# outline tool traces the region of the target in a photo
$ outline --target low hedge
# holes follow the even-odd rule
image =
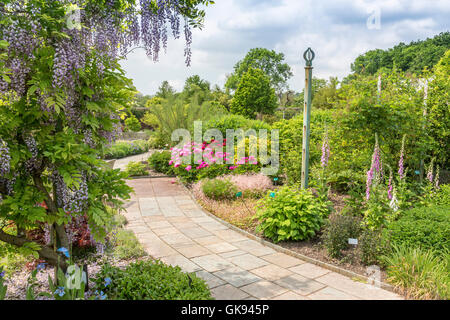
[[[414,248],[419,248],[427,250],[434,250],[440,254],[445,254],[450,248],[450,205],[442,205],[436,206],[415,208],[407,211],[397,220],[388,225],[386,231],[391,244],[401,246],[401,245]]]
[[[144,140],[136,140],[132,141],[120,141],[116,142],[111,146],[105,150],[104,159],[118,159],[130,156],[144,153],[148,151],[149,145],[148,141]]]
[[[212,300],[211,294],[205,282],[193,273],[189,274],[182,272],[180,268],[166,265],[159,261],[140,261],[136,263],[132,263],[124,269],[105,264],[94,280],[96,290],[104,292],[109,300]]]

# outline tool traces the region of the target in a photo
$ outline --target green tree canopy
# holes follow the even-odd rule
[[[366,75],[373,75],[378,72],[381,68],[392,69],[395,67],[404,72],[420,74],[425,68],[432,69],[450,47],[450,32],[443,32],[436,36],[422,41],[414,41],[407,45],[403,43],[398,44],[392,48],[385,50],[378,49],[369,51],[366,53],[357,57],[354,63],[352,63],[351,68],[354,73]]]
[[[242,115],[249,118],[255,118],[256,115],[260,120],[263,114],[273,114],[277,105],[277,101],[274,89],[271,86],[269,77],[261,70],[250,67],[246,73],[242,77],[231,103],[231,112],[233,113]]]
[[[169,83],[168,81],[163,81],[156,94],[156,97],[167,99],[174,95],[176,91],[175,90]]]
[[[283,62],[285,57],[283,53],[277,53],[273,50],[269,50],[264,48],[254,48],[249,51],[245,57],[234,66],[234,71],[228,78],[225,87],[232,90],[236,90],[244,74],[251,68],[256,68],[262,70],[269,78],[271,86],[275,89],[277,94],[280,95],[287,87],[287,81],[293,76],[290,66]]]
[[[197,99],[198,103],[201,104],[206,101],[210,99],[210,84],[208,81],[201,79],[199,75],[194,75],[186,79],[184,88],[182,93],[185,101],[188,103],[193,99]]]

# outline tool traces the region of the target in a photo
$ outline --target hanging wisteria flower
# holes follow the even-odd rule
[[[1,139],[0,140],[0,177],[4,176],[10,172],[10,166],[11,158],[7,144]]]

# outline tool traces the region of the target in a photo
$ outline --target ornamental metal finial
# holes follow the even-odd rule
[[[312,66],[312,62],[315,57],[315,54],[313,50],[309,47],[307,47],[309,48],[305,51],[303,56],[306,62],[306,66]]]

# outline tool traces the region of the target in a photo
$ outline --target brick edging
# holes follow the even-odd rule
[[[187,192],[198,208],[207,215],[212,218],[231,229],[247,237],[271,248],[277,251],[294,257],[307,262],[324,268],[342,275],[368,283],[368,277],[358,274],[352,271],[347,270],[321,261],[304,255],[280,246],[268,241],[248,232],[237,227],[226,221],[225,221],[206,210],[199,204],[190,189],[189,189],[177,178],[178,182]],[[398,294],[395,290],[393,286],[384,282],[381,282],[380,287],[385,290]]]

